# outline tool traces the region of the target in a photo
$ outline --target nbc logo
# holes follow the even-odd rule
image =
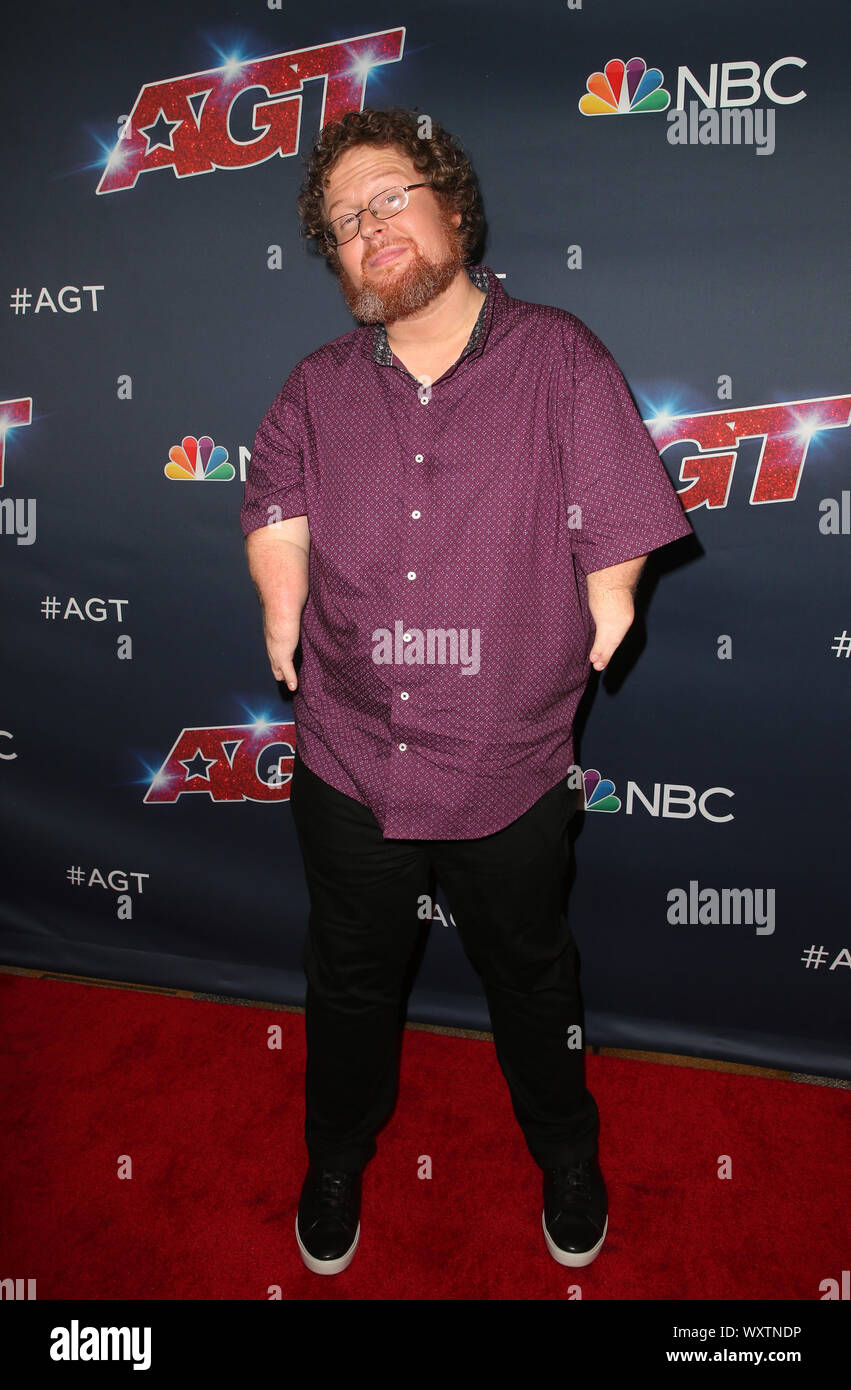
[[[601,778],[599,771],[595,769],[587,769],[583,774],[585,801],[585,808],[590,811],[617,812],[621,807],[621,799],[614,794],[615,786],[613,781]]]
[[[615,784],[611,779],[603,778],[597,769],[587,769],[582,774],[586,810],[614,813],[624,809],[626,815],[633,815],[639,807],[650,816],[666,819],[689,819],[698,815],[714,823],[724,823],[733,819],[733,815],[724,804],[717,808],[710,807],[710,802],[721,798],[732,799],[734,792],[729,788],[718,786],[707,788],[703,792],[684,784],[653,783],[649,796],[632,779],[626,783],[625,802],[615,792]]]
[[[172,480],[187,481],[231,481],[235,475],[235,468],[228,460],[228,450],[220,445],[214,445],[214,441],[208,436],[197,437],[185,436],[180,445],[173,445],[169,451],[169,461],[164,468],[165,475]]]
[[[586,80],[587,91],[578,102],[579,110],[586,116],[625,114],[664,111],[670,103],[670,95],[662,85],[664,74],[657,68],[648,69],[643,57],[633,57],[625,63],[620,59],[609,59],[603,72],[595,72]]]

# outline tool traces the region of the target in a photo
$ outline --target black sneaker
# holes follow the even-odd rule
[[[359,1239],[362,1173],[325,1169],[309,1164],[302,1189],[296,1221],[296,1236],[302,1259],[308,1268],[318,1274],[338,1274],[352,1262]]]
[[[555,1260],[563,1265],[575,1267],[587,1266],[595,1259],[604,1242],[608,1223],[606,1188],[597,1157],[583,1159],[570,1166],[544,1170],[543,1177],[544,1210],[542,1216],[544,1234],[548,1250]]]

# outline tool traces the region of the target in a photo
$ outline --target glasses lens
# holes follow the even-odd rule
[[[407,191],[401,186],[382,191],[370,202],[369,207],[375,217],[382,220],[389,218],[404,209],[408,201]],[[359,231],[359,218],[352,213],[330,222],[326,234],[331,246],[339,246],[353,239]]]
[[[384,191],[375,198],[370,204],[370,208],[378,219],[383,219],[391,217],[403,209],[407,202],[407,194],[403,187],[396,187]]]
[[[332,246],[338,246],[350,240],[357,234],[359,226],[358,217],[353,214],[350,214],[335,220],[328,225],[327,236]]]

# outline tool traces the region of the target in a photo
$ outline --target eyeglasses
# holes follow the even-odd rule
[[[325,229],[325,239],[329,247],[334,248],[346,243],[359,234],[361,215],[368,209],[376,219],[387,220],[400,212],[408,205],[408,190],[428,186],[428,183],[415,183],[410,185],[390,188],[376,195],[365,208],[332,220]]]

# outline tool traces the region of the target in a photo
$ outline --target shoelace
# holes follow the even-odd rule
[[[568,1167],[549,1170],[552,1177],[556,1199],[560,1203],[576,1198],[591,1196],[591,1165],[590,1160],[584,1160]]]
[[[331,1214],[336,1214],[343,1206],[347,1198],[353,1179],[353,1175],[348,1173],[327,1170],[322,1172],[318,1195],[318,1205]]]

